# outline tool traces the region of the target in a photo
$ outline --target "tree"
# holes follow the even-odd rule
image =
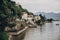
[[[0,13],[0,32],[4,31],[5,26],[7,26],[8,20],[6,16],[5,14],[4,16],[3,12],[1,15]]]
[[[9,23],[8,25],[11,29],[13,29],[11,28],[16,26],[16,23]]]
[[[0,32],[0,40],[8,40],[8,36],[9,37],[6,32]]]
[[[49,22],[52,22],[54,20],[51,18],[46,20]]]
[[[42,22],[45,22],[46,19],[45,14],[43,17],[42,14],[38,15],[40,16]]]

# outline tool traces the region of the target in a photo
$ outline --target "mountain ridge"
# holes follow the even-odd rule
[[[52,18],[56,20],[60,20],[60,13],[49,12],[49,13],[42,12],[38,12],[33,15],[37,15],[42,14],[44,17],[44,14],[47,19],[48,19]]]

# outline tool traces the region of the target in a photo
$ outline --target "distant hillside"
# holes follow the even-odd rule
[[[45,15],[47,19],[52,18],[56,20],[60,20],[60,13],[54,13],[52,12],[48,13],[42,12],[38,12],[36,13],[35,14],[35,15],[39,15],[40,14]]]

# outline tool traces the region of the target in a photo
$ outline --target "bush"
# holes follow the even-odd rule
[[[41,21],[42,20],[38,20],[37,22],[36,20],[36,24],[40,25]]]
[[[17,23],[10,23],[7,25],[11,28],[17,25],[15,24]]]
[[[0,40],[8,40],[8,36],[9,37],[6,32],[0,32]]]

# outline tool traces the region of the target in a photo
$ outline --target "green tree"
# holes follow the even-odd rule
[[[49,22],[52,22],[54,20],[51,18],[46,20]]]
[[[42,22],[45,22],[46,19],[45,14],[43,17],[42,14],[38,15],[40,16]]]
[[[0,40],[8,40],[8,36],[9,37],[6,32],[0,32]]]

